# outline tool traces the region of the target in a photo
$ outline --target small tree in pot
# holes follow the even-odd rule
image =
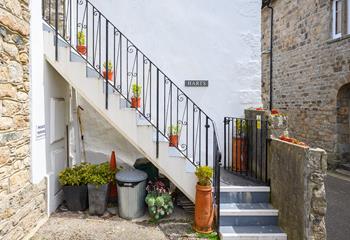
[[[212,186],[211,182],[213,175],[213,168],[206,166],[201,166],[197,168],[195,173],[198,179],[196,187],[195,211],[194,228],[196,232],[203,233],[209,233],[213,232],[212,226],[213,224],[214,212],[212,194]]]
[[[169,146],[172,147],[177,147],[179,143],[179,137],[181,130],[181,125],[179,124],[173,124],[175,125],[171,125],[168,130],[169,138]]]
[[[142,86],[139,84],[134,84],[132,85],[132,89],[133,97],[131,99],[131,107],[134,108],[140,108],[141,106],[141,99],[140,95],[141,95]]]
[[[82,31],[78,32],[78,34],[77,39],[78,37],[77,51],[82,55],[86,55],[85,37],[85,35],[83,31]]]
[[[111,61],[109,60],[108,62],[104,62],[103,65],[104,70],[103,72],[103,76],[105,80],[106,76],[108,80],[111,81],[112,81],[113,77],[113,65]],[[108,68],[108,73],[107,70],[107,66]]]
[[[63,188],[64,197],[67,207],[71,211],[83,211],[87,209],[88,205],[88,194],[86,173],[88,164],[82,163],[71,168],[67,168],[63,170],[59,173],[59,181]]]
[[[87,176],[88,188],[89,210],[90,215],[103,215],[105,211],[107,206],[108,192],[108,184],[115,180],[115,175],[116,171],[110,170],[109,164],[110,163],[106,162],[101,164],[91,165],[88,167]]]

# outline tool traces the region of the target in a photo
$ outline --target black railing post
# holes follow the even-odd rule
[[[108,43],[108,26],[109,22],[106,18],[106,54],[105,69],[106,73],[105,76],[105,88],[106,94],[105,92],[106,96],[105,103],[105,108],[108,109],[108,75],[109,69],[108,62],[109,64],[108,57],[108,50],[109,52]]]
[[[226,169],[226,165],[227,159],[226,153],[227,149],[225,148],[227,148],[226,144],[227,144],[226,142],[227,138],[226,134],[227,136],[227,119],[225,116],[224,121],[224,169]]]
[[[156,138],[156,156],[158,159],[159,155],[159,70],[157,67],[157,83],[156,90],[157,88],[156,99],[156,133],[157,131]]]
[[[55,0],[55,44],[56,42],[55,51],[55,60],[58,61],[58,0]]]
[[[208,166],[208,138],[209,126],[210,128],[209,123],[209,119],[207,115],[206,117],[205,132],[205,154],[206,162],[206,166]]]

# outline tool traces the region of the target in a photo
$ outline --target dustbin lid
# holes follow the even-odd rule
[[[118,182],[131,183],[141,182],[147,179],[148,175],[144,172],[140,170],[124,170],[126,171],[121,171],[116,174],[116,179]]]

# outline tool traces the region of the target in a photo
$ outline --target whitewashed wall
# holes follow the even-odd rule
[[[43,39],[41,11],[41,1],[31,0],[30,3],[31,18],[30,25],[30,72],[31,86],[30,90],[31,106],[31,161],[31,170],[32,176],[31,176],[33,183],[39,183],[46,175],[46,149],[45,136],[37,137],[37,126],[45,126],[45,112],[44,89],[44,67],[43,58],[44,60],[43,51]]]
[[[207,0],[179,0],[173,1],[165,0],[92,0],[90,1],[117,27],[127,36],[157,65],[176,83],[206,112],[215,120],[219,128],[219,133],[223,132],[222,122],[225,116],[242,116],[245,107],[258,105],[261,101],[260,92],[260,16],[261,0],[223,0],[219,1]],[[209,80],[209,88],[184,88],[184,81],[189,79]]]

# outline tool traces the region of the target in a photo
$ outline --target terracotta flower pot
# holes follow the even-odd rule
[[[135,98],[137,97],[132,97],[131,100],[131,108],[140,108],[141,106],[141,98],[139,97]]]
[[[79,45],[76,47],[78,52],[82,55],[86,55],[86,46]]]
[[[113,71],[108,71],[108,77],[107,75],[108,79],[108,80],[112,81],[113,77]],[[103,71],[103,76],[105,80],[106,77],[106,71]]]
[[[238,137],[232,139],[232,163],[233,171],[246,171],[247,169],[247,150],[248,145],[247,144],[247,140],[243,138],[238,138]]]
[[[170,135],[169,138],[169,146],[172,147],[177,147],[178,145],[178,140],[179,142],[178,137],[179,139],[178,135]]]
[[[201,186],[197,184],[196,187],[195,209],[194,230],[197,232],[206,234],[209,233],[213,232],[213,227],[212,229],[214,214],[214,212],[212,196],[212,187],[210,186]]]

